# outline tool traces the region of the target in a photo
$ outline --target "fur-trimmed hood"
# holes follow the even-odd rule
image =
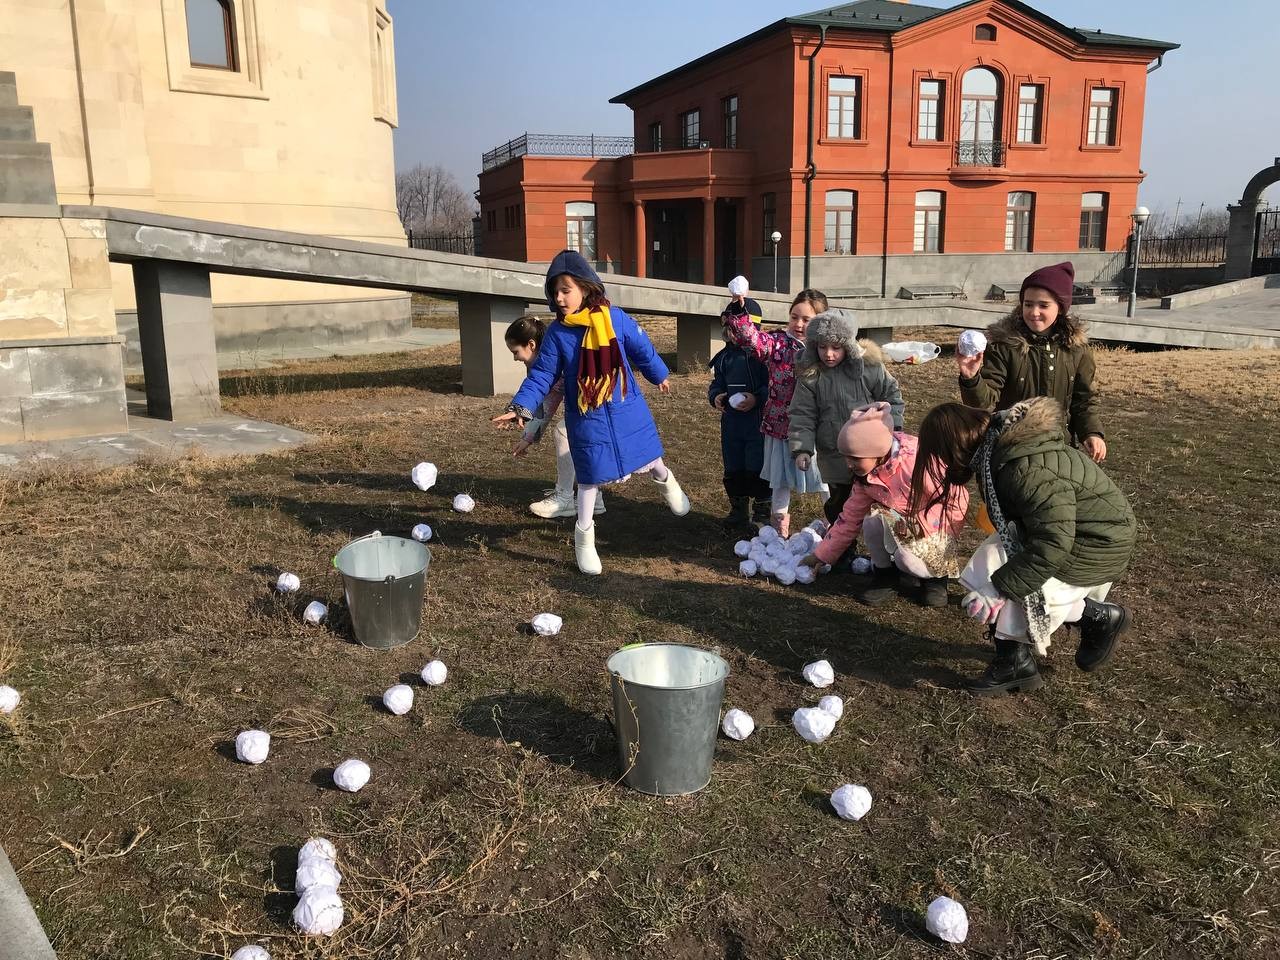
[[[1049,397],[1037,397],[1015,404],[1006,410],[996,414],[994,419],[1000,423],[1000,432],[996,442],[997,446],[1009,448],[1047,434],[1065,439],[1066,431],[1066,421],[1064,411],[1057,401]]]
[[[866,363],[883,365],[883,356],[878,346],[868,340],[858,338],[858,324],[849,310],[831,309],[817,315],[810,321],[805,334],[805,348],[797,362],[799,369],[805,370],[819,366],[820,362],[817,352],[819,345],[834,344],[845,348],[846,356],[843,363],[848,364],[859,359]]]
[[[1046,340],[1056,343],[1065,348],[1084,346],[1088,341],[1086,324],[1080,319],[1069,314],[1061,315],[1046,335],[1033,334],[1026,326],[1022,319],[1022,308],[1018,306],[1000,320],[988,326],[988,339],[994,343],[1006,343],[1025,354],[1031,343]]]

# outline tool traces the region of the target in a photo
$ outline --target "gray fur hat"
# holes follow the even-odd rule
[[[863,351],[857,340],[858,326],[851,312],[837,308],[833,308],[817,315],[810,320],[805,336],[805,350],[799,361],[800,367],[818,363],[817,348],[822,345],[837,345],[845,348],[848,360],[862,357]]]

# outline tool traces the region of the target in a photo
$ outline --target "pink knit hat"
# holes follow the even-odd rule
[[[840,432],[837,441],[837,448],[845,456],[859,458],[880,458],[891,450],[894,425],[890,406],[887,402],[879,401],[854,410]]]

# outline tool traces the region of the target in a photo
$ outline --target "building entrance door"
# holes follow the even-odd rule
[[[652,238],[648,276],[655,279],[681,281],[688,281],[688,239],[689,229],[687,212],[684,207],[672,204],[655,204],[652,209],[653,221],[650,234]]]
[[[725,285],[735,276],[742,272],[741,265],[738,258],[738,229],[739,203],[733,199],[719,199],[715,204],[715,283]]]

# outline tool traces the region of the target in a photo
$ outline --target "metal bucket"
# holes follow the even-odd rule
[[[375,533],[344,545],[333,559],[333,565],[342,575],[346,602],[356,639],[366,647],[388,649],[407,643],[418,634],[424,597],[426,573],[431,559],[430,551],[425,545],[409,539]]]
[[[728,666],[725,660],[710,651],[674,644],[637,644],[622,648],[608,659],[619,753],[625,783],[641,792],[669,797],[697,792],[709,783]]]

